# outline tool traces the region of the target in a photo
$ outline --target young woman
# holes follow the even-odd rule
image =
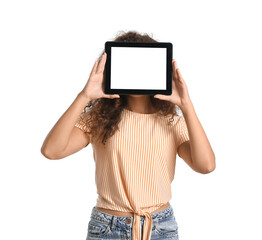
[[[169,202],[171,198],[171,184],[174,178],[176,158],[176,153],[195,171],[202,173],[209,173],[215,169],[215,157],[206,135],[195,112],[188,93],[187,87],[175,60],[173,60],[173,88],[171,96],[158,94],[154,96],[144,95],[108,95],[103,92],[104,70],[107,54],[103,53],[94,64],[87,83],[71,105],[58,121],[45,139],[41,151],[43,155],[49,159],[62,159],[82,149],[91,143],[93,148],[96,167],[96,181],[98,197],[96,205],[92,210],[91,217],[88,226],[87,240],[104,239],[130,239],[134,240],[165,239],[178,239],[178,227],[172,207]],[[117,37],[114,41],[147,42],[157,42],[147,34],[143,35],[133,31]],[[182,116],[177,113],[178,108],[183,112]]]

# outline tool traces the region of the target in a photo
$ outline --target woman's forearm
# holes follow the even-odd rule
[[[48,134],[44,141],[44,142],[41,148],[41,153],[45,156],[49,158],[52,158],[56,153],[61,152],[64,150],[68,142],[70,135],[79,116],[82,112],[86,105],[89,103],[90,99],[89,97],[80,92],[77,96],[74,101],[61,117],[59,119],[51,130]]]
[[[207,137],[203,128],[197,116],[192,103],[190,100],[185,106],[181,107],[182,112],[185,119],[189,134],[190,138],[190,145],[191,155],[192,161],[196,169],[200,169],[202,171],[213,171],[215,168],[215,156]]]

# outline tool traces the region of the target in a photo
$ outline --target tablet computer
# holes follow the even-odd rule
[[[107,53],[107,57],[104,72],[104,91],[106,94],[143,95],[153,95],[158,94],[171,95],[172,91],[172,77],[173,73],[172,66],[172,43],[168,42],[121,42],[107,41],[105,44],[105,52]]]

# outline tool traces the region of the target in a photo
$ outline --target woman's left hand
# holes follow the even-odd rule
[[[179,69],[175,60],[173,58],[172,63],[173,73],[173,77],[172,82],[173,80],[172,89],[172,94],[170,95],[166,95],[158,94],[154,95],[154,97],[159,99],[168,101],[178,106],[179,107],[181,107],[190,102],[190,98],[188,92],[187,87]]]

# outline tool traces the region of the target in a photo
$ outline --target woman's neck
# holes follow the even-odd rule
[[[149,95],[128,95],[127,98],[127,104],[126,108],[129,110],[134,112],[146,114],[154,113],[158,110],[154,109],[154,108],[151,102],[150,97]]]

